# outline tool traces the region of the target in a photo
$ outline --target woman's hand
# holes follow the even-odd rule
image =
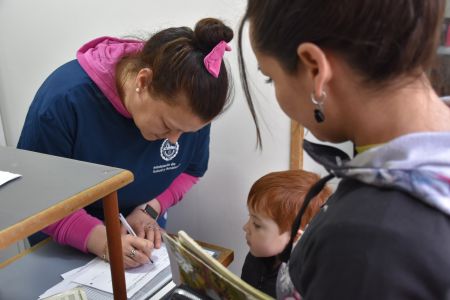
[[[125,268],[133,268],[150,262],[150,258],[152,250],[154,247],[153,242],[142,238],[133,236],[129,234],[121,235],[122,241],[122,249],[124,265]],[[108,256],[105,258],[108,259]]]
[[[145,212],[144,212],[140,206],[132,211],[126,218],[128,223],[133,229],[138,237],[143,238],[153,243],[155,248],[159,249],[161,245],[161,230],[159,226],[155,220]],[[159,202],[155,199],[149,202],[151,206],[153,201],[158,202],[158,206],[154,205],[152,206],[155,210],[159,212],[160,210]],[[125,233],[126,229],[122,226],[122,232]]]
[[[151,253],[154,247],[153,242],[143,238],[133,236],[129,234],[123,234],[121,236],[123,260],[125,268],[133,268],[150,262]],[[87,245],[88,251],[102,258],[107,261],[109,261],[109,255],[107,246],[106,229],[104,225],[98,225],[93,229],[88,238]]]

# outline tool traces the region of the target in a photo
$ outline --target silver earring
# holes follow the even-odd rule
[[[317,123],[321,123],[325,120],[325,116],[323,112],[323,105],[327,95],[325,92],[326,91],[322,91],[320,98],[316,99],[313,92],[312,94],[311,92],[311,100],[315,106],[314,113],[314,117]]]
[[[134,90],[138,93],[140,92],[140,88],[138,87]]]

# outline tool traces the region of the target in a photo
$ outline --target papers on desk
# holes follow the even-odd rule
[[[76,288],[65,292],[61,293],[58,294],[45,299],[46,300],[88,300],[88,298],[86,294],[82,289]]]
[[[19,177],[21,177],[21,175],[8,172],[4,171],[0,171],[0,186],[1,186],[6,183],[10,181]]]
[[[79,268],[72,270],[61,275],[64,280],[42,294],[39,298],[40,300],[58,293],[80,286],[84,286],[105,292],[112,295],[112,282],[109,264],[99,258],[96,258],[85,265]],[[157,275],[162,271],[169,266],[169,257],[165,245],[163,243],[160,249],[153,250],[151,257],[155,264],[149,263],[136,268],[125,271],[125,278],[127,290],[127,298],[130,299],[135,294]]]

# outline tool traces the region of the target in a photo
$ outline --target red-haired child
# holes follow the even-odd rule
[[[253,185],[248,196],[247,205],[249,212],[249,218],[243,228],[250,250],[245,260],[242,271],[241,278],[254,287],[274,297],[276,296],[276,280],[279,267],[281,262],[278,256],[283,250],[289,241],[292,224],[303,202],[305,196],[311,187],[320,179],[317,174],[302,170],[290,170],[270,173],[257,180]],[[303,229],[320,209],[331,193],[330,188],[326,188],[309,203],[300,228]]]

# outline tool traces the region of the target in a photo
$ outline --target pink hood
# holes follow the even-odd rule
[[[132,118],[131,114],[127,111],[120,98],[116,88],[115,75],[115,68],[116,64],[123,56],[141,51],[143,47],[144,41],[125,39],[121,39],[110,37],[100,37],[87,43],[80,48],[77,53],[77,59],[81,66],[104,94],[118,112],[126,118]]]

